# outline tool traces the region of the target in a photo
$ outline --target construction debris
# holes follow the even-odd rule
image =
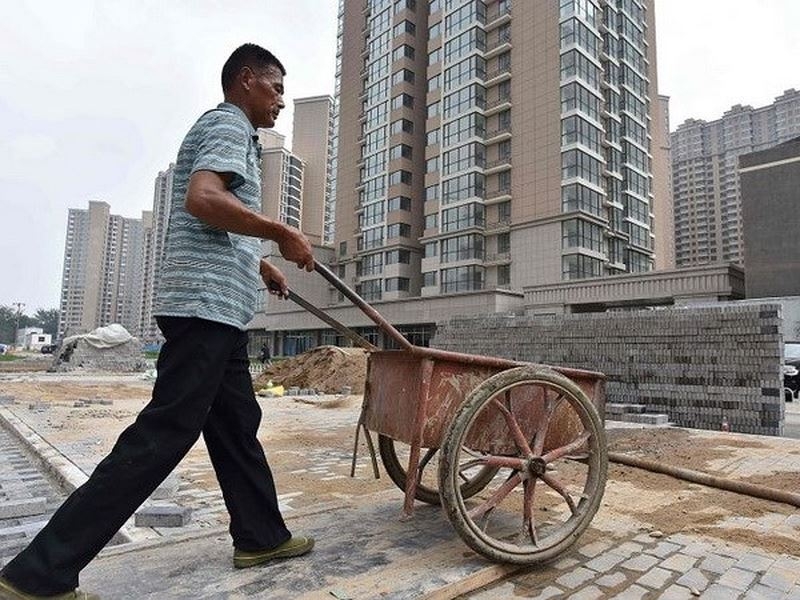
[[[320,346],[297,356],[274,362],[258,376],[254,383],[255,390],[260,390],[267,387],[268,382],[282,386],[289,392],[289,388],[312,389],[323,394],[360,393],[364,390],[366,376],[367,352],[360,348],[346,348],[334,346]]]
[[[71,336],[64,339],[50,371],[63,372],[78,370],[116,372],[134,372],[143,371],[146,366],[138,339],[130,335],[122,325],[112,324],[105,327],[100,327],[89,333]]]

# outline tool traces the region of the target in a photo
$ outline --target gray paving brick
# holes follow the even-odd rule
[[[680,545],[665,541],[661,541],[654,547],[646,550],[646,553],[654,555],[659,557],[664,558],[676,552],[681,549]]]
[[[604,597],[604,592],[598,586],[590,585],[570,595],[570,600],[598,600]]]
[[[786,592],[759,584],[756,584],[747,590],[746,599],[749,600],[786,600],[791,597],[787,597]]]
[[[553,586],[549,586],[544,589],[537,595],[531,597],[532,600],[548,600],[554,598],[562,598],[566,597],[564,591],[560,588]]]
[[[798,578],[798,573],[784,568],[778,568],[773,566],[765,573],[761,575],[758,581],[761,584],[770,588],[784,592],[788,592],[794,585]]]
[[[660,589],[671,579],[676,576],[674,572],[658,567],[654,567],[638,579],[636,582],[641,585],[656,590]]]
[[[558,577],[554,582],[569,589],[574,590],[595,577],[596,573],[584,567],[579,567]]]
[[[42,497],[37,497],[19,500],[6,500],[0,503],[0,519],[6,519],[30,516],[40,515],[46,512],[46,498]]]
[[[740,598],[747,597],[742,595],[742,591],[737,589],[715,583],[709,586],[702,594],[702,600],[734,600]]]
[[[708,578],[697,568],[693,568],[680,577],[676,582],[679,585],[702,591],[708,586],[709,582]]]
[[[756,578],[757,574],[751,571],[746,571],[742,569],[734,567],[721,575],[717,582],[718,584],[740,590],[746,590],[753,582]]]
[[[679,585],[671,585],[660,593],[657,598],[660,600],[687,600],[695,598],[690,589]]]
[[[607,552],[590,560],[585,563],[585,566],[600,573],[604,573],[615,567],[620,563],[626,559],[626,557],[612,552]]]
[[[699,569],[713,573],[721,574],[732,568],[737,561],[730,557],[721,556],[717,554],[710,554],[699,565]]]
[[[615,600],[641,600],[647,596],[649,592],[649,590],[643,587],[637,585],[633,585],[628,588],[620,593],[612,597]]]
[[[600,586],[607,588],[614,588],[624,583],[627,579],[627,576],[623,573],[619,571],[602,576],[594,582]]]
[[[136,527],[184,527],[189,521],[191,513],[191,509],[187,507],[173,506],[151,505],[153,506],[145,506],[136,511],[135,516],[135,523]]]
[[[620,564],[621,567],[635,571],[644,572],[651,568],[659,562],[658,558],[648,555],[642,554],[644,555],[635,556]]]
[[[667,558],[660,563],[660,567],[681,573],[684,573],[695,566],[698,561],[697,557],[692,556],[681,553],[677,553]]]
[[[759,554],[751,553],[747,553],[738,560],[735,566],[738,568],[749,571],[758,572],[765,572],[775,562],[775,558]]]
[[[641,554],[643,550],[643,545],[633,542],[626,542],[614,548],[614,553],[622,555],[628,557],[635,555]]]

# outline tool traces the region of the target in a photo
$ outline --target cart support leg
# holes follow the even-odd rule
[[[427,410],[431,380],[434,366],[434,360],[425,358],[421,363],[421,379],[419,391],[419,397],[416,405],[417,409],[414,418],[413,436],[410,446],[409,465],[408,463],[405,493],[405,498],[401,520],[407,520],[412,517],[415,494],[418,483],[418,470],[420,459],[420,449]]]

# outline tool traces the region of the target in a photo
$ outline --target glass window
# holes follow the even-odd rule
[[[401,264],[409,264],[411,255],[410,251],[406,249],[396,249],[385,252],[385,264],[387,265],[400,263]]]
[[[443,263],[474,259],[483,260],[484,256],[484,239],[482,235],[478,234],[468,234],[446,239],[441,241],[441,253],[440,260]]]
[[[384,283],[385,285],[385,291],[389,292],[394,291],[409,291],[409,279],[404,277],[392,277],[386,279]]]
[[[415,55],[415,51],[413,47],[406,44],[402,44],[393,50],[392,55],[392,60],[395,61],[400,60],[404,58],[408,58],[413,60]]]
[[[393,73],[392,76],[391,81],[393,85],[397,85],[404,82],[413,83],[415,79],[415,75],[413,71],[403,68]]]
[[[415,24],[408,20],[404,20],[394,26],[393,31],[393,36],[396,37],[405,34],[414,35],[416,29]]]
[[[390,160],[394,160],[402,158],[411,159],[413,154],[411,146],[404,144],[398,144],[393,146],[392,146],[389,152],[389,156]]]
[[[414,103],[414,99],[410,94],[402,93],[392,98],[391,105],[392,110],[396,110],[402,108],[402,107],[413,108]]]
[[[581,219],[570,219],[562,222],[562,248],[573,248],[577,247],[584,248],[598,252],[603,252],[603,235],[601,226]]]
[[[456,231],[473,227],[483,227],[485,224],[485,209],[483,205],[478,203],[470,203],[442,211],[442,221],[441,232],[448,232]]]
[[[484,268],[476,265],[472,265],[446,269],[441,270],[441,292],[446,293],[451,292],[483,290],[484,272]]]
[[[400,237],[405,237],[407,238],[411,236],[411,226],[406,223],[395,223],[387,226],[386,230],[387,234],[387,239],[395,238]]]
[[[435,214],[425,215],[424,228],[427,229],[433,229],[438,227],[438,214],[434,213]]]
[[[403,132],[409,133],[413,133],[414,127],[412,121],[405,119],[399,119],[392,122],[390,126],[390,134],[393,135]]]
[[[411,211],[411,199],[406,196],[394,196],[387,201],[387,211],[391,212],[400,210],[407,211]]]
[[[441,199],[444,204],[448,204],[471,198],[476,198],[483,199],[485,195],[485,177],[482,173],[474,172],[469,172],[447,180],[442,183],[442,195]]]
[[[432,271],[428,272],[423,272],[423,287],[435,286],[437,281],[437,271]]]
[[[403,170],[399,170],[393,172],[389,174],[389,182],[389,186],[403,184],[410,185],[412,181],[412,173],[408,171]]]
[[[570,254],[562,257],[562,278],[566,280],[570,280],[597,277],[601,277],[603,261],[599,259],[580,254]]]

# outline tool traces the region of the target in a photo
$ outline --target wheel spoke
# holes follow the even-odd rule
[[[542,456],[545,463],[549,463],[570,454],[575,451],[580,449],[584,446],[591,436],[591,431],[586,431],[579,436],[572,442],[560,448],[555,449]]]
[[[564,398],[563,394],[559,394],[556,398],[552,399],[548,397],[548,391],[545,387],[544,394],[546,399],[545,406],[545,413],[536,432],[533,443],[533,456],[540,456],[542,452],[551,421],[556,409]]]
[[[475,507],[468,512],[468,516],[474,520],[484,515],[489,511],[493,509],[522,481],[522,477],[521,473],[517,472],[511,475],[490,497],[481,504]]]
[[[536,529],[536,525],[534,513],[534,497],[537,478],[531,478],[524,481],[523,525],[523,529],[519,537],[521,543],[525,537],[529,537],[535,546],[539,545],[538,535]]]
[[[540,477],[546,484],[562,496],[568,505],[573,515],[577,513],[577,506],[563,485],[554,477],[548,474],[545,474]]]
[[[498,408],[503,415],[520,453],[526,457],[532,455],[530,447],[516,419],[511,410],[510,401],[510,392],[506,392],[505,396],[506,406],[497,398],[493,399],[494,406]]]

